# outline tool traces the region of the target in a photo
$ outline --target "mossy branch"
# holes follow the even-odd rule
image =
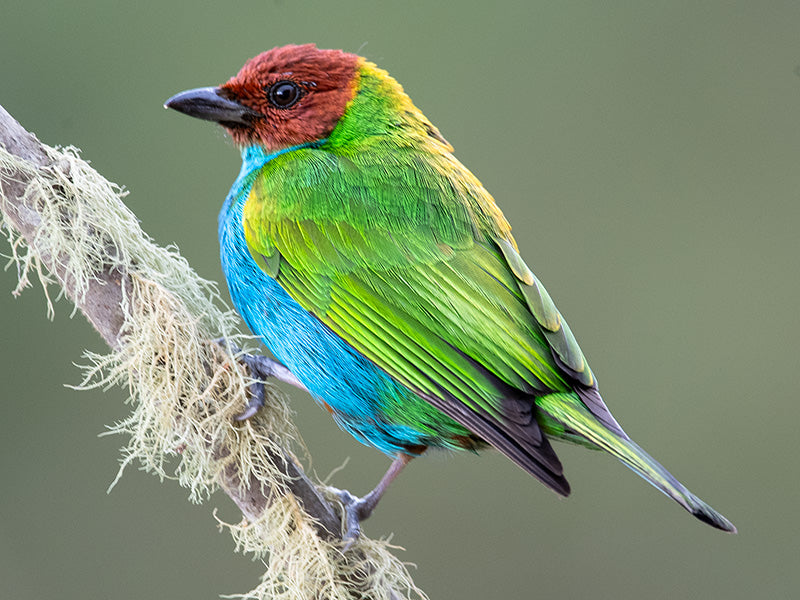
[[[121,201],[124,192],[94,171],[72,148],[56,149],[41,144],[0,106],[0,213],[19,278],[15,294],[27,286],[35,273],[46,291],[55,284],[88,319],[112,350],[104,355],[89,353],[83,388],[123,385],[129,390],[132,414],[111,429],[130,437],[123,451],[122,467],[134,461],[162,478],[173,478],[190,490],[190,499],[200,501],[220,487],[237,505],[245,517],[240,525],[229,525],[238,549],[269,560],[260,585],[241,598],[425,599],[425,594],[414,585],[404,564],[391,553],[389,543],[362,538],[345,552],[336,500],[304,474],[290,447],[297,437],[285,399],[268,387],[266,407],[245,424],[232,419],[245,407],[250,376],[232,353],[209,341],[221,337],[241,344],[237,316],[222,304],[215,285],[198,277],[175,248],[159,248],[141,229],[136,218]]]

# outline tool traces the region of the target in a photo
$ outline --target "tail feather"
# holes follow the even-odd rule
[[[596,419],[575,394],[560,393],[537,397],[536,404],[552,418],[614,456],[660,491],[673,499],[700,520],[714,527],[727,532],[736,533],[736,527],[723,516],[688,490],[659,463],[630,439],[611,431]]]

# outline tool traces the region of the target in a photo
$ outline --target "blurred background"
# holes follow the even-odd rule
[[[403,559],[416,564],[415,581],[433,598],[751,598],[793,598],[800,583],[799,470],[795,456],[800,403],[797,398],[800,192],[800,5],[795,1],[684,1],[629,3],[504,1],[446,3],[302,2],[40,2],[4,0],[0,28],[0,104],[47,144],[75,144],[102,174],[130,190],[127,202],[159,244],[176,243],[201,276],[220,281],[215,214],[240,167],[238,154],[219,128],[162,109],[163,100],[182,89],[224,82],[251,56],[275,45],[307,42],[361,53],[392,73],[496,198],[511,222],[523,253],[570,322],[599,379],[605,399],[628,432],[692,489],[739,526],[739,536],[726,536],[699,523],[607,455],[558,446],[574,495],[564,502],[497,453],[419,459],[401,476],[364,529],[373,537],[392,535]],[[46,321],[44,296],[35,287],[13,300],[14,269],[0,274],[0,380],[0,598],[211,598],[254,588],[262,566],[234,553],[231,538],[218,532],[212,509],[231,522],[240,517],[226,496],[218,494],[202,506],[190,505],[185,490],[130,468],[109,496],[123,439],[96,435],[127,413],[123,390],[82,394],[63,387],[78,382],[82,351],[105,349],[97,334],[62,300],[54,322]],[[300,429],[314,459],[310,468],[323,477],[350,457],[332,483],[363,494],[377,482],[389,460],[344,435],[308,397],[291,390]]]

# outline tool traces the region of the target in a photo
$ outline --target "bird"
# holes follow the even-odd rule
[[[243,164],[217,218],[221,263],[232,301],[248,327],[347,433],[394,459],[378,485],[361,499],[342,491],[346,512],[346,538],[354,539],[393,479],[414,458],[431,449],[478,451],[493,447],[560,496],[569,496],[570,487],[551,441],[562,441],[608,452],[700,520],[720,530],[736,533],[735,525],[685,487],[627,435],[604,403],[595,377],[575,337],[547,291],[523,259],[506,218],[481,182],[455,157],[453,147],[413,103],[397,81],[374,63],[353,53],[305,44],[280,46],[256,55],[223,85],[186,90],[166,100],[165,107],[221,125],[240,150]],[[248,415],[264,402],[258,397]]]

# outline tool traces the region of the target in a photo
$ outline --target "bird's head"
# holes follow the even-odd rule
[[[249,60],[235,76],[219,87],[198,88],[179,93],[166,101],[165,106],[194,117],[217,122],[226,129],[238,146],[260,145],[270,152],[327,138],[339,122],[348,104],[355,94],[362,57],[339,50],[318,50],[313,44],[281,46],[264,52]]]

